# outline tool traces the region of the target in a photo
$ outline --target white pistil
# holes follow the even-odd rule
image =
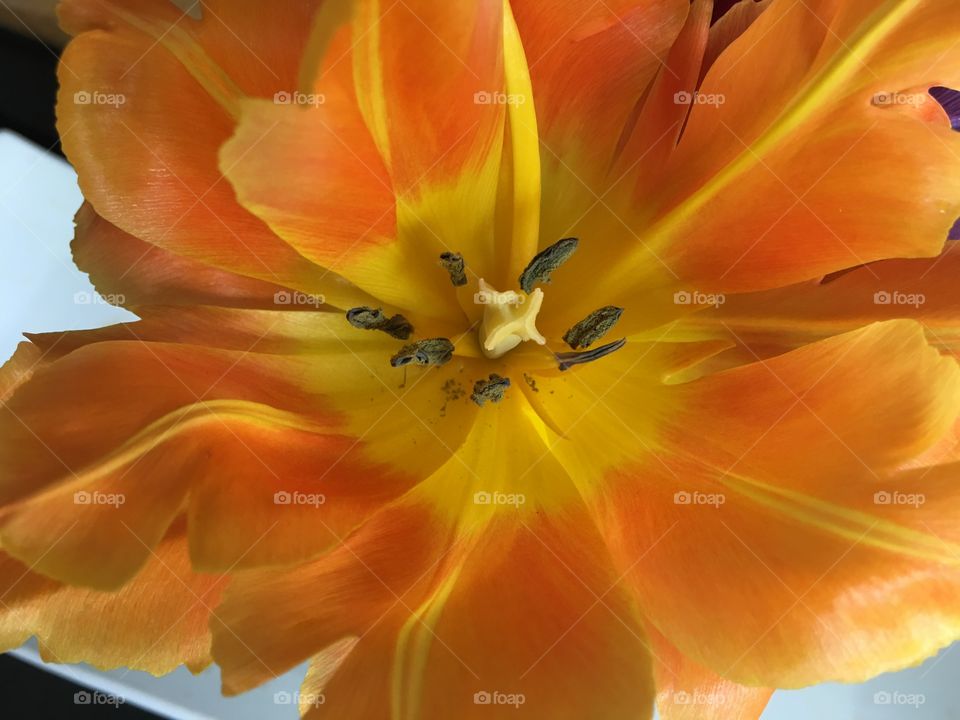
[[[546,344],[546,340],[536,328],[536,317],[542,305],[544,295],[542,289],[536,288],[527,296],[521,295],[513,291],[498,292],[480,278],[476,301],[484,306],[484,314],[480,330],[481,349],[486,357],[496,359],[518,346],[521,342],[532,340],[541,345]]]

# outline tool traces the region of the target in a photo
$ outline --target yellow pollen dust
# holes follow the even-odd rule
[[[536,319],[542,305],[544,294],[540,288],[536,288],[528,295],[522,295],[514,291],[498,292],[480,278],[476,301],[484,306],[484,314],[480,329],[480,339],[482,351],[487,358],[494,359],[499,358],[525,341],[532,340],[541,345],[546,344],[546,340],[536,328]]]

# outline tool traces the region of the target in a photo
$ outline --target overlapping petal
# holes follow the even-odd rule
[[[125,667],[161,675],[185,665],[197,673],[211,662],[209,616],[218,604],[227,579],[223,576],[198,574],[191,569],[182,522],[158,544],[143,569],[134,580],[115,594],[64,585],[43,576],[7,555],[0,556],[0,646],[17,647],[35,633],[38,638],[41,656],[45,661],[61,663],[85,662],[102,669]]]
[[[960,68],[949,49],[955,41],[956,6],[938,1],[838,3],[832,0],[801,4],[775,1],[711,66],[671,164],[670,179],[654,197],[639,198],[644,215],[632,225],[642,241],[619,262],[608,289],[637,284],[629,276],[641,258],[659,258],[681,282],[704,291],[761,289],[817,277],[835,270],[889,257],[936,256],[958,213],[958,154],[948,149],[958,140],[927,89],[959,80]],[[755,70],[775,61],[778,71],[774,76]]]
[[[300,50],[306,43],[314,3],[285,3],[269,12],[269,23],[257,2],[209,3],[202,21],[191,18],[170,3],[145,0],[69,0],[60,7],[61,23],[75,37],[64,53],[60,69],[58,124],[65,152],[76,169],[85,198],[104,219],[142,241],[206,265],[309,292],[323,293],[336,301],[341,283],[335,274],[314,265],[271,232],[267,226],[237,203],[234,192],[218,167],[218,150],[233,132],[242,96],[273,97],[276,92],[296,88]]]
[[[861,680],[881,670],[910,666],[956,637],[958,618],[950,598],[955,593],[957,557],[952,536],[941,529],[955,511],[947,486],[954,469],[947,465],[900,472],[903,463],[928,449],[949,431],[956,418],[960,377],[955,363],[927,346],[919,326],[903,321],[876,325],[775,358],[677,387],[686,407],[668,424],[675,429],[662,440],[667,452],[614,475],[605,507],[625,563],[634,562],[631,578],[646,616],[683,654],[727,678],[753,685],[795,687],[828,679]],[[869,366],[870,384],[852,381]]]
[[[512,457],[498,454],[507,439],[501,434],[518,427],[502,418],[498,442],[485,451],[475,443],[464,458],[454,458],[426,484],[370,520],[334,552],[306,567],[238,575],[220,614],[225,626],[215,628],[215,654],[229,691],[243,690],[330,647],[337,660],[332,668],[329,652],[319,654],[317,674],[322,682],[309,675],[304,696],[323,694],[323,704],[309,710],[308,717],[378,717],[429,718],[502,716],[520,703],[524,713],[537,718],[578,718],[593,712],[606,717],[642,716],[652,701],[652,677],[642,627],[611,566],[604,561],[605,549],[579,504],[566,502],[567,511],[558,509],[548,487],[530,493],[515,510],[479,501],[472,488],[494,485],[526,472],[539,454],[538,444]],[[542,458],[556,485],[566,482],[553,460]],[[302,594],[305,585],[323,590],[320,597]],[[350,642],[349,653],[342,657],[343,644]],[[447,501],[438,507],[437,492]],[[459,514],[450,504],[459,501]]]
[[[95,331],[35,338],[50,363],[39,372],[42,380],[22,386],[3,407],[3,540],[6,550],[52,577],[94,587],[115,588],[134,575],[175,516],[189,507],[191,552],[195,566],[206,569],[281,563],[307,557],[332,544],[370,512],[440,465],[464,437],[474,411],[467,403],[454,404],[413,377],[408,393],[399,374],[385,363],[396,341],[358,330],[358,341],[340,339],[341,314],[202,309],[191,311],[148,309],[142,322]],[[77,416],[67,423],[55,408],[68,402]],[[426,440],[408,431],[412,424],[426,433]],[[110,382],[83,383],[89,377],[110,378]],[[125,402],[137,397],[136,414]],[[51,536],[64,539],[50,549]],[[457,367],[446,373],[456,383]]]

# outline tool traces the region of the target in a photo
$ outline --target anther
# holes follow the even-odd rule
[[[465,286],[468,283],[465,271],[465,261],[460,253],[445,252],[440,255],[440,262],[444,269],[449,273],[452,284],[457,287]]]
[[[578,238],[565,238],[553,244],[536,255],[530,262],[519,278],[520,287],[524,292],[530,293],[536,283],[549,283],[551,274],[570,258],[577,248],[579,243]]]
[[[606,334],[619,320],[623,312],[623,308],[612,306],[606,306],[593,312],[584,319],[577,323],[563,335],[563,339],[572,349],[577,350],[587,348]]]
[[[391,367],[402,367],[413,364],[420,365],[431,365],[440,366],[446,364],[452,357],[454,349],[453,343],[445,338],[433,338],[419,341],[402,347],[390,360]]]
[[[492,372],[487,380],[478,380],[474,385],[473,392],[471,398],[477,405],[482,407],[486,401],[497,403],[502,400],[505,392],[511,385],[510,380]]]
[[[626,337],[622,339],[599,347],[589,351],[581,352],[556,353],[555,356],[559,363],[559,370],[564,371],[575,365],[588,363],[602,358],[613,353],[623,347],[626,343]]]
[[[379,330],[385,332],[394,338],[404,340],[408,339],[413,332],[414,328],[404,316],[398,314],[388,318],[381,309],[375,309],[368,307],[362,306],[347,310],[346,317],[349,323],[356,328],[368,330]]]

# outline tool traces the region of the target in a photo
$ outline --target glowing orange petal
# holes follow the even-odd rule
[[[215,630],[215,656],[223,668],[227,689],[238,690],[268,678],[256,658],[260,657],[274,673],[348,637],[360,637],[344,659],[341,645],[321,655],[317,672],[325,681],[308,681],[303,693],[323,692],[324,702],[306,716],[379,717],[388,714],[426,718],[483,718],[499,702],[520,702],[524,713],[535,718],[581,718],[593,711],[609,719],[633,717],[653,699],[649,661],[641,628],[611,569],[601,560],[604,550],[599,537],[582,531],[587,518],[579,515],[519,523],[509,515],[489,526],[478,539],[462,538],[450,545],[449,530],[417,507],[383,513],[340,550],[312,565],[277,573],[243,576],[235,582],[220,615],[228,627]],[[300,628],[295,618],[307,614],[312,618],[308,628]]]
[[[281,106],[265,101],[243,104],[237,135],[224,147],[220,162],[242,202],[308,258],[335,269],[384,301],[434,317],[459,308],[450,302],[449,279],[436,263],[441,252],[462,251],[473,275],[490,271],[490,243],[503,131],[502,3],[498,0],[458,5],[428,0],[396,5],[367,2],[357,5],[351,37],[338,37],[308,90],[322,102],[311,108]],[[284,168],[284,182],[272,181],[277,166]]]
[[[949,489],[956,469],[948,466],[900,472],[899,465],[933,445],[952,428],[960,395],[960,374],[955,363],[927,346],[920,327],[906,321],[877,325],[807,347],[769,361],[720,374],[676,388],[689,410],[673,416],[687,440],[667,439],[668,452],[614,475],[607,503],[616,548],[628,563],[643,555],[630,576],[646,616],[686,656],[729,679],[751,685],[795,687],[826,680],[860,681],[880,672],[912,665],[955,639],[960,623],[955,604],[960,558],[953,531],[943,531],[947,518],[956,514],[956,494]],[[927,502],[906,502],[923,494]]]
[[[956,291],[956,279],[960,269],[960,246],[949,242],[937,258],[888,260],[870,264],[819,282],[809,282],[757,293],[729,296],[726,303],[715,311],[694,315],[686,322],[707,332],[734,333],[739,342],[748,346],[759,354],[786,350],[803,343],[851,330],[872,322],[908,317],[922,323],[930,343],[946,351],[957,352],[960,348],[960,299]]]
[[[700,80],[713,65],[722,52],[734,42],[739,39],[760,15],[765,10],[770,6],[772,0],[740,0],[730,7],[710,28],[708,41],[704,57]]]
[[[74,260],[82,271],[87,272],[100,294],[126,306],[150,304],[177,305],[218,305],[248,307],[276,307],[276,293],[290,292],[283,286],[236,274],[170,252],[126,233],[97,214],[86,202],[78,212],[76,219],[77,226],[72,248]],[[351,299],[362,305],[365,297],[360,291]]]
[[[272,98],[277,91],[296,87],[298,53],[290,51],[305,43],[313,3],[303,3],[271,9],[270,22],[263,22],[254,2],[211,3],[201,22],[185,16],[170,3],[135,0],[66,0],[59,9],[63,26],[76,37],[65,50],[59,72],[58,125],[65,151],[78,173],[83,194],[101,216],[126,232],[156,246],[215,267],[312,292],[336,291],[335,277],[314,266],[277,237],[262,222],[238,205],[216,162],[219,148],[231,136],[240,98],[245,94]]]
[[[383,465],[367,456],[360,434],[378,419],[387,433],[392,425],[410,422],[410,410],[393,411],[397,397],[368,375],[363,363],[339,363],[344,385],[343,407],[352,407],[363,396],[362,413],[354,426],[339,414],[337,393],[324,397],[303,386],[311,374],[335,374],[340,353],[282,356],[250,353],[251,343],[239,351],[218,351],[195,346],[138,341],[131,332],[129,342],[104,339],[74,350],[68,337],[62,358],[43,370],[43,381],[22,386],[4,406],[2,457],[4,476],[3,540],[5,549],[53,577],[95,587],[114,588],[133,575],[189,497],[191,546],[197,566],[211,568],[290,561],[315,553],[337,539],[371,510],[415,481],[417,468],[437,462],[441,452],[421,443],[402,478],[385,468],[404,461],[404,440],[383,444]],[[276,503],[275,493],[323,494],[321,503]],[[71,423],[50,409],[69,402],[76,416]],[[447,433],[460,432],[459,412],[451,412]],[[40,342],[56,358],[57,338],[48,336]],[[81,377],[110,377],[110,383],[82,383]],[[251,311],[223,311],[251,321],[257,317]],[[126,399],[138,398],[138,413],[130,413]],[[225,490],[244,477],[242,492]],[[421,401],[413,396],[405,402],[416,409]],[[369,481],[356,481],[356,475],[369,475]],[[156,333],[165,325],[154,322]]]
[[[651,642],[657,690],[657,708],[662,720],[759,720],[774,690],[767,688],[747,687],[727,680],[685,656],[653,627],[648,625],[646,630]]]
[[[197,673],[210,663],[210,631],[208,625],[211,610],[219,603],[225,577],[198,574],[191,570],[181,522],[156,548],[142,570],[132,581],[114,594],[66,586],[41,576],[7,555],[0,555],[0,645],[5,649],[17,647],[35,633],[38,637],[41,655],[45,661],[63,663],[86,662],[103,670],[123,667],[162,675],[184,664]]]
[[[700,94],[669,170],[672,179],[655,197],[640,198],[648,214],[635,223],[642,243],[629,251],[609,285],[628,286],[635,264],[654,253],[675,274],[698,289],[757,290],[820,276],[835,270],[883,258],[935,255],[960,211],[960,154],[948,150],[959,142],[943,113],[928,112],[937,103],[925,92],[930,86],[960,82],[960,64],[951,49],[960,17],[960,5],[937,2],[839,2],[821,0],[811,3],[773,3],[714,64],[700,89]],[[756,69],[776,64],[775,78]]]

